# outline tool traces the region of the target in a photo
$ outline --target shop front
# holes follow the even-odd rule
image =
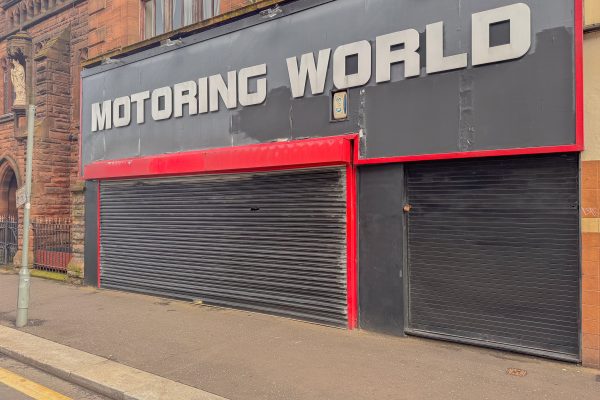
[[[207,29],[173,35],[172,39],[121,54],[83,71],[81,163],[86,181],[86,282],[97,286],[273,314],[334,326],[363,329],[399,335],[410,334],[518,351],[569,361],[580,361],[581,289],[579,206],[579,153],[583,148],[581,88],[581,5],[579,1],[512,0],[415,2],[391,0],[299,0],[280,3],[278,13],[256,13]]]

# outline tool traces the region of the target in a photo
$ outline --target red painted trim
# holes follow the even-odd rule
[[[83,106],[82,99],[83,95],[82,90],[83,82],[80,74],[79,85],[79,135],[78,139],[79,143],[78,166],[77,165],[78,171],[78,176],[83,177],[82,160],[82,153],[83,131],[83,125],[82,114]]]
[[[583,150],[584,148],[584,77],[583,42],[584,38],[583,25],[583,0],[575,0],[575,13],[574,11],[575,25],[575,78],[576,126],[576,144]]]
[[[508,149],[498,150],[488,150],[448,153],[416,155],[378,158],[364,159],[355,159],[355,164],[359,165],[382,164],[388,163],[409,162],[432,160],[454,159],[484,157],[507,156],[511,156],[531,154],[541,154],[567,152],[579,152],[583,150],[582,146],[575,144],[573,145],[553,146],[529,148]]]
[[[357,274],[357,230],[356,226],[357,222],[356,166],[350,164],[346,166],[346,173],[347,219],[347,303],[348,329],[355,329],[357,326],[358,309]],[[357,147],[357,141],[353,144]]]
[[[97,162],[87,165],[84,170],[84,179],[114,179],[206,173],[216,173],[253,171],[347,164],[352,162],[351,142],[356,135],[345,135],[323,138],[311,139],[233,147],[186,152],[154,156]]]
[[[99,289],[101,286],[101,213],[100,207],[101,195],[101,182],[98,182],[97,195],[97,285]]]

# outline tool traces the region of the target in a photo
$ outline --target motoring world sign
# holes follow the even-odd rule
[[[574,4],[573,0],[487,1],[446,0],[419,2],[404,0],[372,0],[316,1],[301,0],[283,6],[284,12],[276,19],[265,19],[258,15],[182,39],[181,43],[136,54],[83,73],[83,162],[264,142],[349,133],[361,133],[361,158],[373,158],[575,144],[575,66]],[[331,92],[349,89],[349,118],[341,122],[331,121]]]

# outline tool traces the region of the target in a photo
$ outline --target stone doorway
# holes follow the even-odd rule
[[[16,203],[17,179],[15,172],[8,164],[6,168],[0,168],[0,216],[4,216],[17,218],[18,214]]]

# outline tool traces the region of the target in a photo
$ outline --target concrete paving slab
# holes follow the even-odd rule
[[[17,361],[0,353],[0,368],[8,371],[24,379],[24,381],[17,381],[18,388],[24,388],[26,392],[32,388],[29,382],[35,385],[39,385],[43,388],[48,389],[52,392],[48,393],[42,390],[36,393],[40,399],[47,400],[56,399],[56,397],[63,398],[59,395],[65,396],[73,400],[109,400],[109,398],[83,388],[66,381],[33,367]],[[8,387],[6,383],[10,384],[15,382],[6,382],[0,381],[0,399],[5,400],[31,400],[31,397],[27,396]],[[59,394],[54,397],[52,391]],[[33,389],[39,389],[34,387]]]
[[[0,352],[16,360],[35,366],[63,379],[68,379],[72,371],[76,371],[82,368],[101,364],[105,359],[95,355],[83,352],[71,352],[69,347],[57,344],[53,345],[44,339],[38,338],[32,335],[27,335],[18,331],[0,325]],[[49,344],[47,347],[41,347],[45,344]]]
[[[23,332],[4,326],[0,326],[0,353],[48,372],[61,378],[116,400],[169,400],[176,399],[199,400],[227,400],[222,397],[130,367]]]

